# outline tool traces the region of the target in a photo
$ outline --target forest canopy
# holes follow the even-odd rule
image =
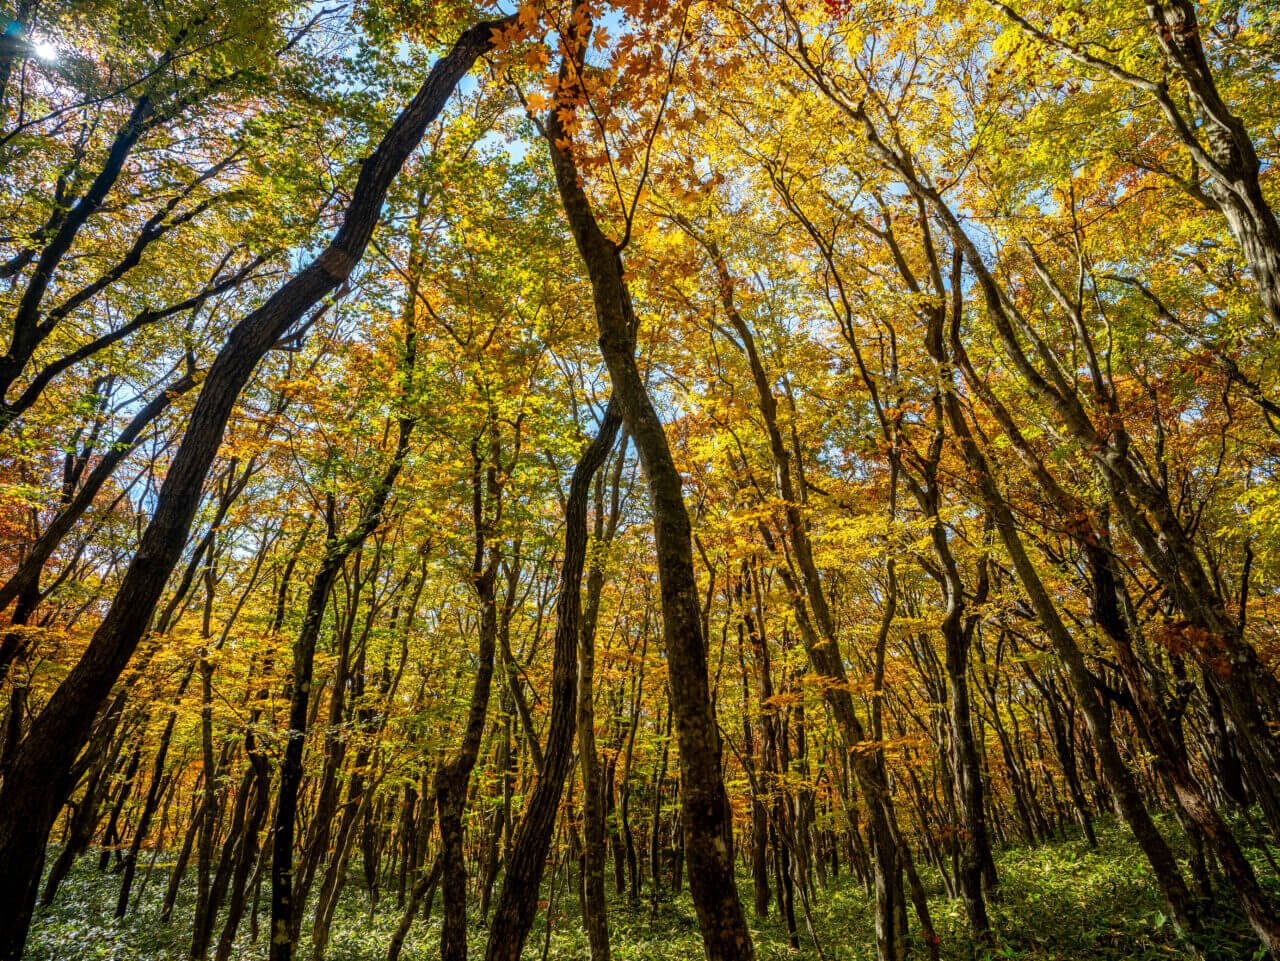
[[[0,958],[561,959],[1123,958],[1280,959],[1280,189],[1280,4],[1260,2],[741,0],[334,0],[18,0],[5,5],[0,43],[0,892]]]

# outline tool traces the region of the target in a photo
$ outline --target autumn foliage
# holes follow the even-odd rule
[[[1078,833],[1090,845],[1112,815],[1132,839],[1160,902],[1168,950],[1203,950],[1216,924],[1236,951],[1280,952],[1272,845],[1280,832],[1280,229],[1276,217],[1278,9],[1273,3],[532,1],[515,8],[427,3],[20,3],[0,42],[0,306],[6,317],[0,366],[0,958],[21,958],[31,924],[82,856],[109,870],[117,918],[139,910],[139,886],[168,886],[156,924],[190,924],[190,957],[325,955],[344,889],[397,916],[390,961],[441,894],[443,961],[466,958],[468,925],[488,925],[487,958],[518,958],[535,919],[575,899],[594,961],[610,957],[610,893],[636,904],[689,889],[708,957],[754,958],[749,914],[780,917],[791,946],[824,949],[816,908],[845,871],[867,888],[879,961],[948,953],[929,901],[955,898],[974,945],[1000,942],[998,851]]]

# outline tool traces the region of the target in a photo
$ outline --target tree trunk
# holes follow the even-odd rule
[[[49,832],[74,783],[69,776],[76,756],[89,738],[95,716],[144,635],[165,584],[184,547],[203,485],[236,401],[260,359],[307,310],[345,281],[361,258],[377,224],[388,188],[475,59],[493,46],[496,23],[481,23],[467,30],[434,68],[414,99],[400,113],[377,148],[365,160],[339,230],[323,253],[234,328],[205,378],[187,430],[160,489],[152,518],[111,604],[84,653],[33,722],[0,790],[0,862],[6,866],[0,881],[0,961],[19,961],[23,952]]]
[[[535,917],[538,897],[565,778],[571,766],[577,708],[577,661],[581,631],[581,585],[588,540],[586,514],[592,479],[613,446],[621,419],[617,403],[610,401],[596,438],[580,458],[572,478],[565,508],[565,539],[553,656],[551,710],[541,772],[516,833],[489,934],[486,961],[518,961]]]
[[[619,487],[629,439],[624,432],[613,470],[609,519],[605,524],[604,486],[599,475],[596,480],[595,551],[587,578],[587,594],[578,651],[578,688],[576,718],[580,770],[582,779],[582,813],[584,825],[583,882],[583,922],[587,932],[591,961],[611,961],[604,874],[607,853],[605,789],[595,737],[594,687],[596,626],[604,578],[603,560],[599,552],[615,535],[619,514]]]
[[[547,138],[563,206],[592,284],[602,355],[609,370],[613,388],[645,471],[652,509],[672,707],[675,713],[681,773],[682,818],[691,891],[708,958],[712,961],[746,961],[755,955],[734,880],[730,812],[721,772],[721,747],[711,701],[688,514],[682,498],[682,480],[633,354],[637,323],[625,279],[620,248],[601,231],[581,182],[564,127],[555,108],[546,124]],[[571,58],[562,67],[562,89],[569,90],[578,71],[584,36],[571,37]]]

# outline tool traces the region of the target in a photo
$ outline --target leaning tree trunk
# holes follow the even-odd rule
[[[571,766],[575,728],[578,647],[581,617],[581,584],[588,540],[586,523],[587,503],[592,479],[612,447],[621,421],[618,405],[611,400],[594,441],[583,454],[573,474],[565,509],[565,539],[553,656],[551,710],[542,770],[515,837],[489,935],[485,961],[518,961],[536,913],[538,896],[565,778]]]
[[[579,641],[579,671],[576,718],[579,760],[582,779],[582,809],[584,824],[583,889],[583,922],[587,932],[591,961],[611,961],[605,885],[606,835],[605,788],[595,736],[594,688],[596,626],[604,580],[604,560],[597,552],[587,576],[587,595]],[[619,516],[619,487],[629,439],[624,432],[612,474],[609,517],[606,525],[604,489],[601,477],[596,480],[596,512],[595,525],[597,549],[613,539]]]
[[[303,761],[309,711],[316,644],[332,586],[352,553],[361,547],[383,520],[383,513],[404,464],[415,422],[412,417],[400,416],[395,451],[355,526],[341,538],[335,535],[332,496],[327,510],[328,545],[310,589],[302,625],[293,648],[293,663],[289,686],[289,728],[280,770],[280,782],[273,833],[271,884],[271,930],[270,961],[292,961],[300,916],[305,905],[305,886],[300,891],[300,900],[295,902],[293,848],[298,809],[298,796],[304,774]],[[402,392],[407,394],[413,382],[415,339],[413,324],[407,326]]]
[[[691,527],[682,494],[682,480],[633,352],[637,325],[618,245],[602,232],[583,188],[559,110],[568,108],[575,94],[584,35],[572,38],[572,56],[561,69],[563,96],[546,124],[547,139],[564,210],[592,284],[602,355],[645,472],[652,509],[672,707],[675,713],[682,783],[682,818],[692,895],[708,957],[714,961],[746,961],[755,955],[737,891],[733,871],[731,814],[721,772],[721,746],[712,704],[692,552]]]
[[[344,282],[361,258],[377,224],[390,185],[475,59],[492,47],[501,23],[479,23],[461,35],[448,55],[439,60],[412,101],[401,111],[376,149],[365,160],[335,238],[313,262],[235,326],[207,374],[185,434],[157,497],[154,513],[108,611],[84,653],[31,726],[0,790],[0,862],[6,866],[0,880],[0,961],[19,961],[23,952],[49,832],[74,783],[70,775],[77,754],[88,741],[96,715],[144,635],[168,577],[181,556],[204,483],[236,401],[261,358],[306,311]]]
[[[1082,652],[1063,623],[1055,605],[1023,545],[1012,511],[999,491],[987,461],[972,434],[960,403],[953,392],[944,393],[945,410],[966,462],[977,481],[978,490],[992,516],[1019,579],[1042,626],[1067,671],[1083,713],[1118,813],[1128,824],[1153,869],[1173,922],[1184,932],[1195,931],[1197,924],[1193,901],[1174,856],[1152,820],[1142,800],[1136,780],[1120,753]],[[936,361],[950,363],[939,340],[932,345]]]
[[[496,433],[490,434],[487,469],[480,454],[478,439],[472,441],[472,519],[475,541],[474,556],[470,574],[479,604],[478,661],[460,744],[454,756],[437,767],[434,786],[441,841],[440,855],[443,917],[440,939],[442,961],[466,961],[467,879],[464,857],[463,819],[470,776],[479,755],[489,701],[499,632],[495,581],[502,554],[489,536],[492,520],[486,510],[487,503],[496,516],[500,512],[503,481],[499,476],[500,450]],[[497,426],[490,422],[485,429],[494,433]]]

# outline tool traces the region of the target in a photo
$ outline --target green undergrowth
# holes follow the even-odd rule
[[[926,871],[923,878],[932,895],[930,906],[944,961],[1020,959],[1027,961],[1103,961],[1107,959],[1167,959],[1193,956],[1165,918],[1149,872],[1134,842],[1121,827],[1099,824],[1099,849],[1091,851],[1081,839],[1071,839],[1036,848],[1012,848],[996,855],[1002,890],[989,908],[996,937],[990,945],[976,945],[967,934],[962,903],[944,898],[937,877]],[[96,854],[81,859],[65,882],[54,905],[38,912],[25,955],[31,961],[167,961],[188,958],[192,890],[182,892],[170,927],[158,922],[166,878],[158,867],[131,914],[119,922],[112,917],[117,877],[99,873]],[[801,948],[793,951],[775,911],[767,920],[749,918],[760,961],[870,961],[874,960],[873,897],[854,879],[844,873],[825,890],[819,886],[812,907],[816,947],[796,898]],[[611,942],[615,961],[682,961],[703,955],[695,915],[687,893],[632,905],[621,899],[610,905]],[[399,916],[392,895],[371,915],[363,889],[350,883],[336,918],[325,961],[381,961]],[[1215,898],[1204,908],[1205,930],[1197,941],[1205,961],[1248,961],[1259,954],[1233,898],[1218,878]],[[561,878],[557,912],[548,937],[545,911],[540,912],[524,952],[526,960],[585,961],[589,956],[574,894]],[[404,961],[438,959],[439,904],[434,916],[417,921],[401,956]],[[266,956],[265,933],[253,944],[245,921],[233,955],[236,961]],[[1256,846],[1249,849],[1268,888],[1280,897],[1280,885]],[[483,957],[485,931],[473,927],[470,957]],[[750,913],[750,881],[740,880],[744,904]],[[913,942],[912,958],[928,958],[921,942]],[[312,961],[309,943],[298,950],[299,961]],[[1164,823],[1166,837],[1179,837],[1172,824]]]

